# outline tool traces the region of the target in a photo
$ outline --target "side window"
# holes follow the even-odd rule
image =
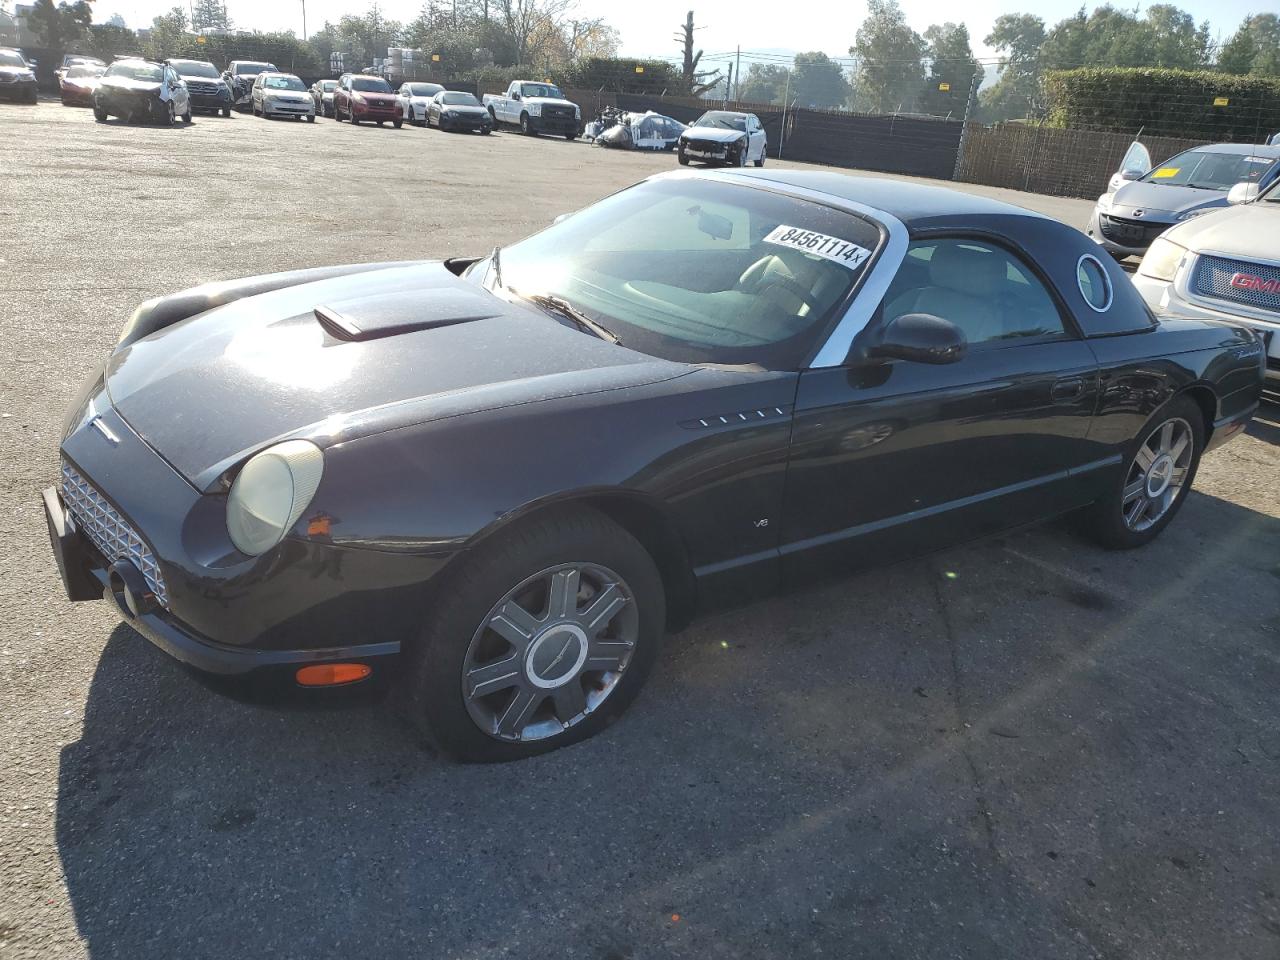
[[[1028,341],[1067,337],[1062,317],[1050,293],[1021,258],[1003,248],[975,239],[947,238],[911,242],[905,259],[883,300],[884,323],[904,314],[923,313],[938,316],[959,326],[971,346],[1006,346]]]

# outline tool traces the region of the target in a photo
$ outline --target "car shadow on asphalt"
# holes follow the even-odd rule
[[[591,741],[516,765],[460,766],[440,762],[387,709],[269,710],[216,696],[123,624],[110,635],[88,692],[81,738],[61,749],[56,838],[78,929],[92,958],[395,956],[641,957],[1053,957],[1262,955],[1280,930],[1273,857],[1280,781],[1280,656],[1280,520],[1196,493],[1177,522],[1146,550],[1106,554],[1056,525],[841,579],[707,620],[672,638],[645,692],[622,721]]]

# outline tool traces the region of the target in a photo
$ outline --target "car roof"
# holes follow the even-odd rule
[[[154,66],[164,66],[165,63],[138,56],[122,56],[114,58],[111,64],[113,66],[119,63],[127,63],[131,62],[138,63],[142,63]]]
[[[823,193],[835,198],[865,205],[889,213],[910,227],[928,219],[933,226],[943,217],[1010,216],[1044,219],[1041,214],[1019,206],[953,189],[903,181],[850,175],[828,171],[786,170],[775,168],[771,170],[750,171],[733,171],[734,176],[748,177]]]
[[[1193,148],[1187,152],[1208,152],[1280,158],[1280,145],[1223,143],[1221,144],[1209,144]]]

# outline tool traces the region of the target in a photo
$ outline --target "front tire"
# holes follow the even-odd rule
[[[393,121],[393,127],[396,129],[401,129],[403,124],[403,119],[397,119]]]
[[[104,123],[108,120],[109,116],[108,112],[94,103],[93,110],[93,114],[96,121],[100,123]]]
[[[1191,488],[1205,444],[1205,427],[1203,414],[1196,402],[1185,396],[1177,396],[1161,407],[1147,422],[1127,453],[1122,474],[1114,489],[1087,510],[1085,517],[1087,533],[1108,549],[1130,549],[1150,543],[1169,524],[1182,506]]]
[[[411,718],[444,754],[465,762],[507,761],[542,753],[591,737],[617,718],[639,691],[657,657],[664,632],[666,607],[661,577],[650,555],[630,534],[594,509],[550,510],[494,535],[463,558],[436,595],[427,627],[408,655],[399,699]]]
[[[528,136],[532,135],[533,131],[530,122],[528,114],[522,112],[520,119],[520,129],[522,134]]]

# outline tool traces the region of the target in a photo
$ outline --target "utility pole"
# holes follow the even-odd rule
[[[737,101],[740,88],[740,61],[741,49],[739,44],[737,50],[734,73],[734,95],[733,99]]]
[[[302,12],[302,21],[303,37],[304,43],[307,39],[306,12],[305,4],[306,0],[301,0]]]

